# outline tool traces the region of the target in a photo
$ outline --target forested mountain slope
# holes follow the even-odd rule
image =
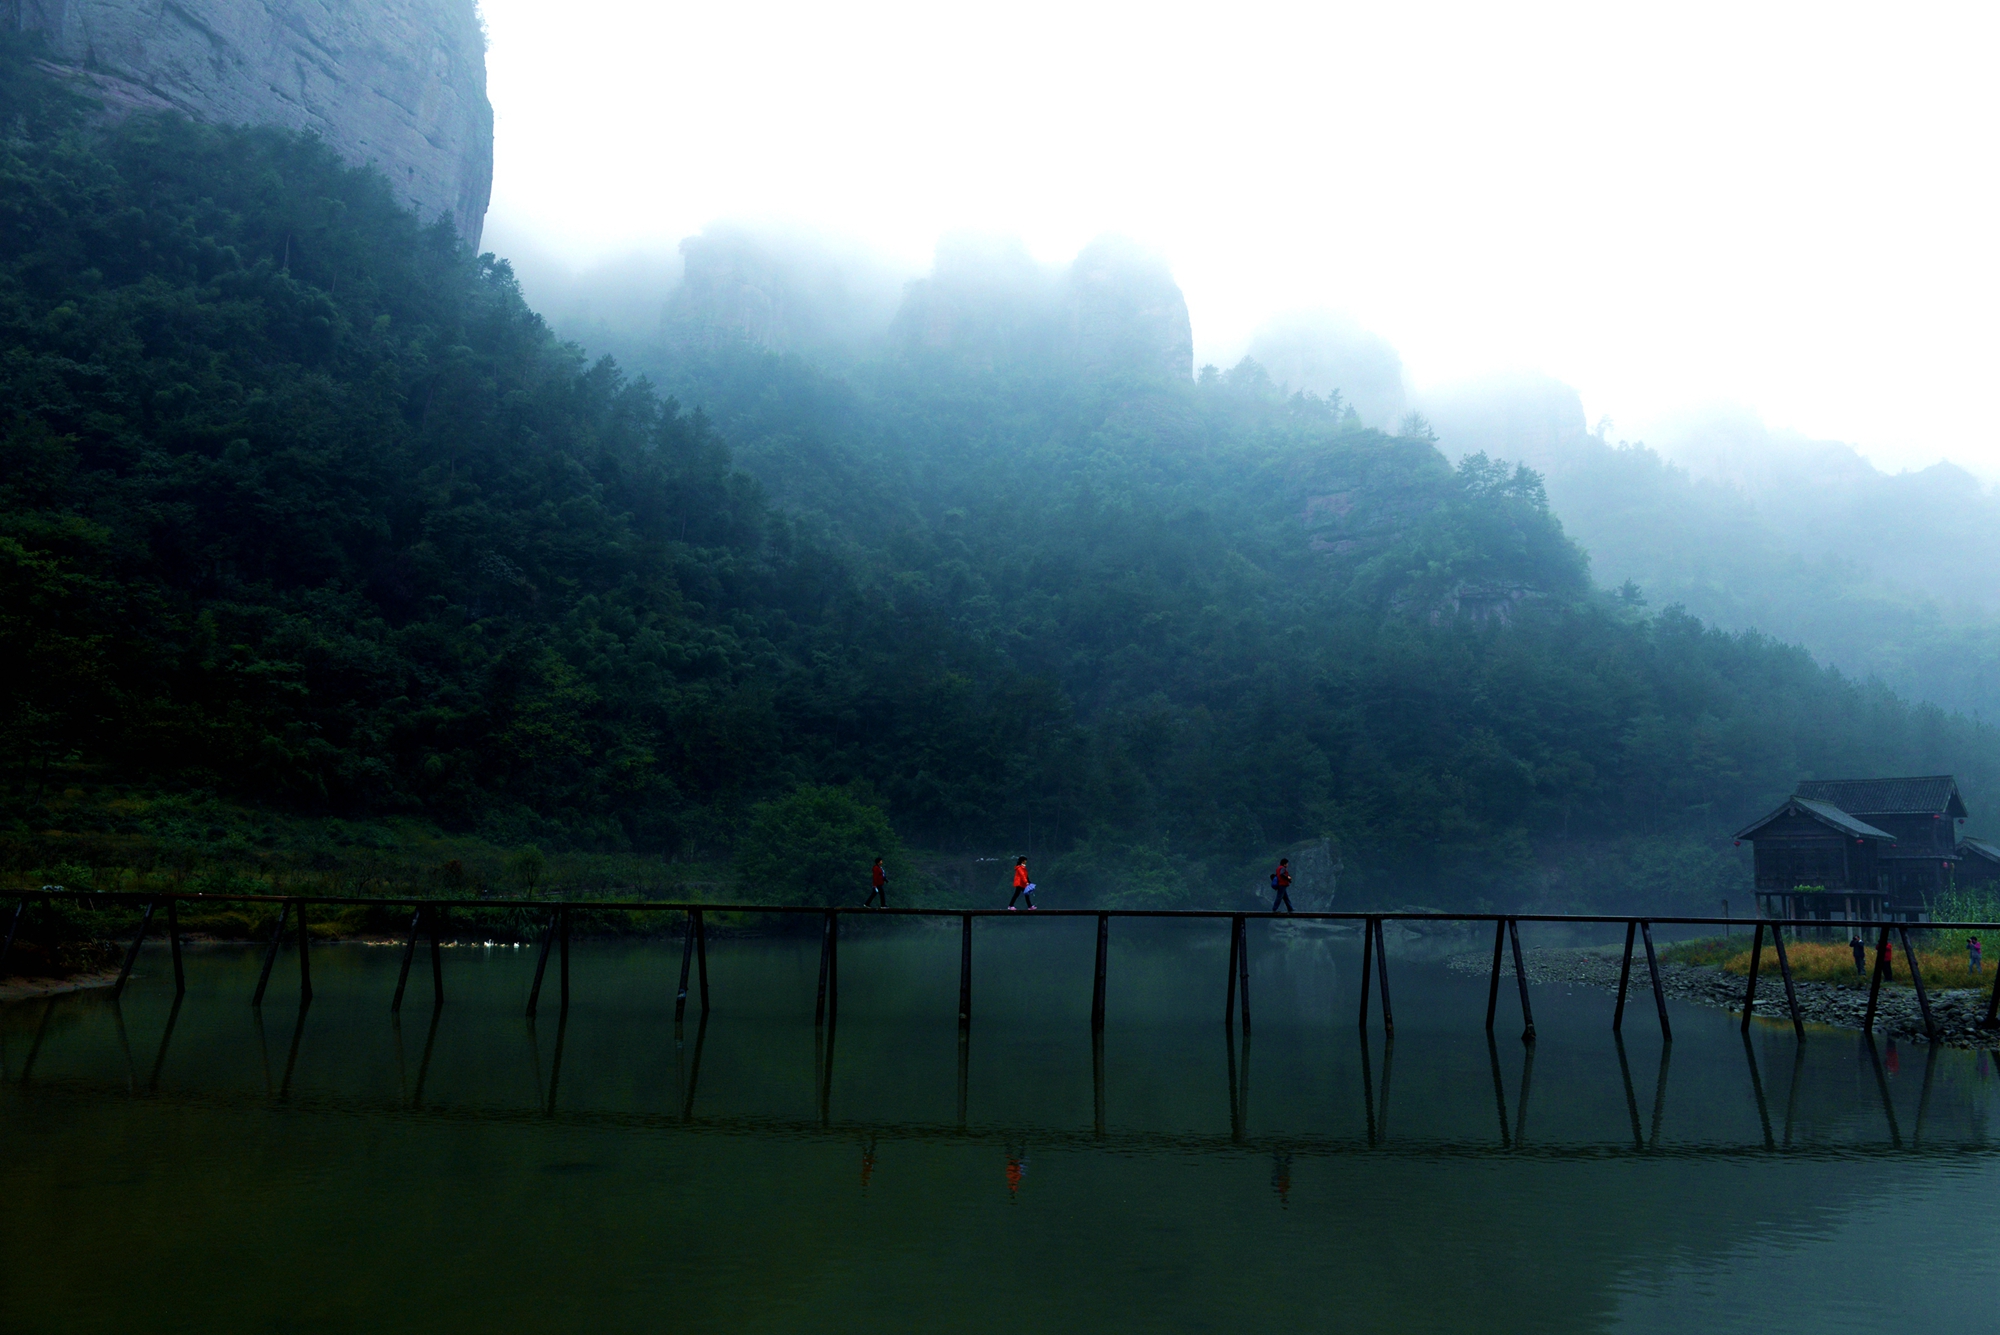
[[[1898,693],[1991,721],[2000,718],[2000,582],[2000,496],[1962,469],[1945,462],[1915,472],[1884,474],[1847,445],[1782,437],[1751,419],[1722,417],[1687,422],[1664,448],[1611,440],[1585,430],[1581,402],[1565,385],[1517,380],[1467,387],[1424,406],[1449,451],[1501,450],[1530,461],[1545,476],[1553,507],[1592,555],[1595,574],[1607,587],[1633,580],[1653,606],[1681,605],[1705,620],[1732,629],[1754,628],[1806,648],[1856,677],[1878,676]]]
[[[0,647],[31,670],[3,704],[12,819],[32,828],[48,781],[212,786],[302,811],[406,813],[495,837],[688,855],[740,845],[760,804],[807,785],[843,785],[921,847],[1035,852],[1070,901],[1208,902],[1234,895],[1272,850],[1325,834],[1338,843],[1350,902],[1700,902],[1736,873],[1727,830],[1807,774],[1954,771],[1981,813],[2000,791],[1993,732],[1828,673],[1798,651],[1597,593],[1533,473],[1477,456],[1454,468],[1429,438],[1363,431],[1337,402],[1281,394],[1254,367],[1187,380],[1170,375],[1174,308],[1140,261],[1105,260],[1139,285],[1125,305],[1166,335],[1150,365],[1105,362],[1118,343],[893,346],[838,373],[736,344],[662,346],[645,369],[677,399],[559,342],[523,301],[507,267],[398,211],[383,184],[306,139],[148,119],[100,129],[12,53],[0,84],[0,339]]]

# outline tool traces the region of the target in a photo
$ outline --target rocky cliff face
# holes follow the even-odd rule
[[[484,38],[471,0],[0,0],[0,27],[44,34],[52,63],[93,85],[113,112],[173,109],[205,122],[269,125],[316,132],[350,162],[379,167],[400,197],[427,219],[448,213],[467,241],[477,244],[491,192],[493,115],[485,90]]]

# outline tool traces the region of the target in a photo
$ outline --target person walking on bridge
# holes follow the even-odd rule
[[[1031,911],[1035,909],[1032,897],[1036,887],[1029,877],[1026,857],[1022,856],[1017,858],[1013,873],[1013,893],[1007,906],[1008,911],[1016,910],[1016,900],[1025,897],[1027,908]]]
[[[1865,972],[1865,961],[1866,949],[1864,940],[1857,931],[1851,935],[1850,946],[1854,962],[1855,974],[1860,975]]]
[[[871,890],[862,907],[871,907],[878,896],[881,900],[881,907],[887,909],[886,890],[887,877],[882,859],[879,855],[874,860],[871,872]]]
[[[1292,882],[1288,858],[1281,858],[1270,877],[1270,885],[1274,892],[1274,898],[1270,911],[1275,913],[1282,901],[1286,912],[1296,912],[1288,895],[1289,886]]]

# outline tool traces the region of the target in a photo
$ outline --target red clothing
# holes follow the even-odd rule
[[[1013,887],[1018,890],[1026,888],[1028,882],[1028,873],[1025,864],[1017,864],[1014,870]]]
[[[1282,864],[1273,872],[1272,883],[1276,888],[1287,889],[1292,882],[1292,878],[1288,867]]]
[[[881,862],[878,860],[874,865],[872,872],[872,884],[874,888],[881,889],[885,886],[887,878]]]

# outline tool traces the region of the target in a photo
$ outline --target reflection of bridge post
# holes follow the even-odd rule
[[[694,1049],[685,1090],[682,1113],[682,1122],[691,1121],[697,1089],[708,1018],[705,1010],[698,1020]]]
[[[1645,1142],[1626,1050],[1620,1033],[1614,1029],[1614,1041],[1620,1066],[1622,1081],[1630,1118],[1635,1149],[1644,1150]],[[1628,952],[1630,948],[1630,932],[1628,928]]]
[[[310,997],[304,997],[301,1001],[283,1075],[277,1094],[279,1102],[289,1098],[289,1085],[295,1068],[310,1005]],[[424,1074],[420,1068],[418,1091],[420,1097]],[[429,1046],[427,1042],[425,1065],[428,1061]],[[433,1022],[433,1035],[435,1031],[436,1018],[434,1013]],[[305,925],[302,917],[300,924],[302,930]]]
[[[412,1109],[420,1109],[428,1076],[428,1072],[434,1051],[435,1041],[441,1020],[441,1008],[434,1006],[427,1032],[411,1103]]]
[[[167,1052],[183,1003],[182,995],[177,993],[170,1009],[148,1084],[148,1092],[157,1092]]]
[[[1100,1139],[1104,1138],[1106,1125],[1105,1104],[1105,1061],[1103,1032],[1100,1027],[1092,1033],[1093,1088],[1094,1104],[1094,1133]],[[961,1125],[963,1122],[962,1101],[961,1097]]]
[[[1767,1102],[1753,1043],[1746,1031],[1741,1036],[1766,1150],[1775,1148]]]
[[[1243,1137],[1243,1107],[1239,1077],[1236,1040],[1229,1028],[1225,1027],[1225,1046],[1231,1142],[1240,1143]]]
[[[1902,1145],[1900,1131],[1879,1053],[1871,1033],[1864,1033],[1862,1041],[1872,1065],[1890,1134],[1892,1145],[1898,1148]],[[1883,936],[1886,941],[1887,927],[1883,931]]]
[[[1917,1115],[1912,1137],[1912,1146],[1920,1143],[1932,1091],[1938,1051],[1938,1045],[1934,1042],[1926,1046],[1926,1057]]]
[[[1514,1145],[1517,1149],[1525,1142],[1525,1120],[1529,1105],[1533,1068],[1536,1052],[1536,1045],[1530,1040],[1524,1047],[1520,1095],[1517,1104],[1514,1137]]]
[[[1511,1148],[1512,1143],[1505,1099],[1504,1084],[1496,1042],[1490,1028],[1487,1037],[1491,1073],[1495,1097],[1500,1141],[1503,1148]],[[1494,987],[1497,994],[1497,963],[1501,945],[1496,941],[1496,968],[1494,976]]]
[[[551,1117],[555,1114],[557,1097],[565,1043],[568,1012],[564,1009],[559,1011],[558,1023],[555,1047],[553,1052],[545,1115]]]
[[[1657,1147],[1662,1128],[1672,1048],[1671,1038],[1663,1040],[1656,1082],[1656,1087],[1649,1142],[1649,1147]]]
[[[1784,1145],[1788,1150],[1792,1146],[1797,1100],[1805,1063],[1805,1047],[1801,1044],[1794,1047],[1794,1058],[1788,1092],[1785,1118]]]
[[[960,1026],[957,1045],[957,1127],[963,1131],[967,1124],[969,1065],[969,1026]]]

